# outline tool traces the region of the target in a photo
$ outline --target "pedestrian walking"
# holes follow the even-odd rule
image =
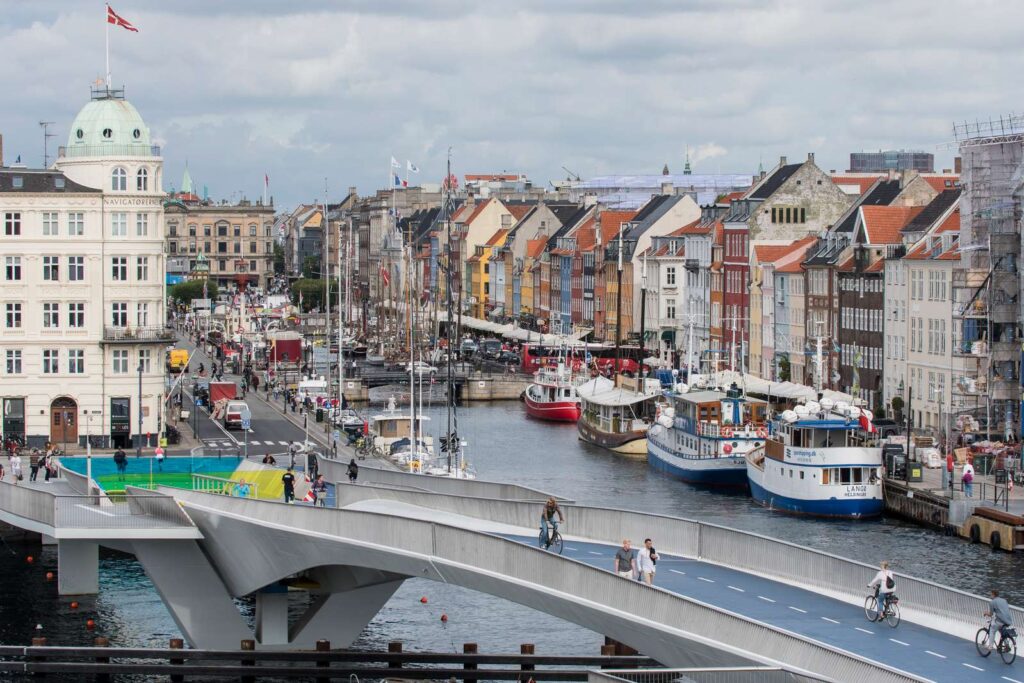
[[[316,454],[310,450],[307,454],[307,466],[306,473],[310,478],[315,480],[318,475],[318,460]]]
[[[119,447],[115,452],[113,458],[117,471],[119,480],[124,482],[127,468],[127,458],[124,450]]]
[[[359,468],[354,458],[353,457],[347,467],[347,472],[349,479],[350,483],[356,483],[358,476],[358,470]]]
[[[250,497],[251,490],[250,486],[243,477],[239,482],[234,485],[233,490],[233,496],[245,498]]]
[[[315,498],[315,506],[326,507],[327,490],[327,484],[323,475],[318,475],[312,485],[311,488]]]
[[[297,445],[293,441],[289,441],[288,449],[290,460],[289,469],[294,469],[296,462],[296,455],[299,449]]]
[[[615,571],[619,576],[624,578],[633,579],[637,570],[636,555],[636,550],[632,548],[630,539],[624,539],[621,546],[616,552],[614,558]]]
[[[158,466],[158,470],[162,472],[162,466],[165,456],[164,449],[159,445],[155,450],[155,459]]]
[[[9,458],[9,464],[14,482],[16,484],[23,479],[22,459],[16,450]]]
[[[289,504],[293,504],[295,497],[295,476],[291,467],[290,467],[282,477],[282,481],[284,489],[284,501]]]
[[[53,475],[52,460],[52,454],[48,451],[44,456],[41,462],[41,466],[44,470],[44,480],[47,484]]]
[[[42,456],[37,448],[33,448],[31,452],[29,461],[30,467],[30,481],[36,481]]]
[[[974,468],[969,458],[963,466],[962,477],[962,483],[964,495],[969,498],[973,497]]]
[[[638,579],[652,586],[656,570],[656,563],[658,559],[658,555],[654,547],[651,539],[647,538],[644,542],[644,547],[640,549],[637,555],[637,567],[639,574]]]

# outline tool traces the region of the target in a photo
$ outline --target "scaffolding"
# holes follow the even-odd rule
[[[1021,179],[1024,160],[1024,116],[1013,115],[995,120],[958,124],[953,128],[962,160],[962,177],[960,270],[954,274],[953,289],[954,316],[959,329],[953,353],[976,361],[976,377],[954,378],[953,390],[963,398],[973,397],[984,402],[985,430],[995,438],[1020,439],[1021,392],[1020,371],[1021,347],[1021,282],[1018,264],[1021,257]]]

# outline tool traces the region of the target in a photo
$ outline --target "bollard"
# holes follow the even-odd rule
[[[255,650],[255,641],[251,639],[241,639],[240,649],[244,652],[251,652]],[[241,666],[246,667],[251,667],[255,666],[255,659],[242,658],[241,661]],[[242,676],[239,680],[243,683],[255,683],[255,676]]]
[[[183,639],[179,638],[171,638],[169,642],[169,648],[173,650],[179,650],[183,649]],[[184,680],[184,676],[179,674],[171,674],[170,679],[171,683],[182,683]],[[169,658],[169,664],[173,666],[178,666],[183,665],[184,660],[179,658]]]
[[[31,641],[32,647],[46,647],[47,641],[46,637],[33,637]],[[36,662],[41,662],[45,661],[45,658],[41,656],[32,656],[29,661]],[[45,673],[34,672],[32,676],[39,677],[44,677]]]
[[[110,644],[108,639],[104,637],[96,637],[94,640],[94,647],[99,648],[108,648]],[[109,673],[97,673],[94,680],[98,683],[105,683],[110,682],[111,678]],[[97,656],[95,661],[99,664],[110,664],[110,658],[106,656]]]
[[[316,651],[326,653],[330,651],[330,641],[326,640],[317,640],[315,646]],[[326,660],[317,660],[315,664],[316,668],[328,668],[330,665],[330,661],[325,659]],[[316,678],[316,683],[329,683],[330,677],[328,676],[320,676]]]
[[[535,644],[521,644],[520,649],[520,655],[535,655]],[[521,671],[533,671],[536,667],[531,663],[525,663],[525,662],[521,664]]]
[[[477,654],[478,650],[478,645],[475,643],[464,643],[463,649],[464,654]],[[464,661],[464,670],[469,671],[473,671],[477,670],[478,666],[476,662]],[[473,683],[479,679],[475,676],[467,675],[462,679],[468,683]]]
[[[388,643],[388,654],[401,654],[403,649],[402,641],[392,641]],[[402,669],[402,662],[389,662],[388,668]]]

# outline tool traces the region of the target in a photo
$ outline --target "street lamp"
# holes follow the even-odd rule
[[[142,386],[143,362],[140,357],[138,368],[138,428],[137,453],[137,458],[141,458],[142,448],[143,409],[142,402]]]

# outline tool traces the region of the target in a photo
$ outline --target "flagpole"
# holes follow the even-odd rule
[[[107,4],[108,15],[105,19],[105,45],[106,67],[106,85],[109,92],[111,85],[111,77],[109,57],[109,27],[110,23],[109,18],[109,4]]]

